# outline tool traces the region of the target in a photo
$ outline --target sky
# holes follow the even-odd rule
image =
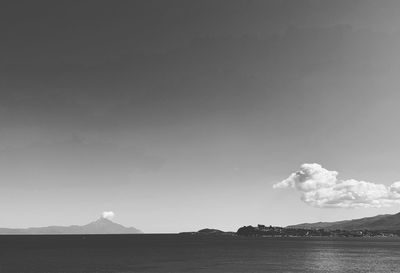
[[[260,224],[283,226],[306,222],[343,220],[399,212],[400,180],[399,158],[400,112],[400,22],[398,1],[311,0],[297,1],[180,0],[94,1],[5,1],[0,10],[0,188],[0,227],[10,227],[85,224],[98,218],[104,212],[116,222],[152,233],[191,231],[207,227],[236,231],[240,226]]]

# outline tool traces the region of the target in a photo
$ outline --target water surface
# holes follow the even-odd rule
[[[125,273],[142,272],[154,273],[199,272],[231,273],[242,272],[250,273],[267,272],[305,272],[309,273],[326,272],[373,272],[378,273],[399,272],[400,264],[400,240],[396,238],[262,238],[253,238],[230,236],[155,235],[100,235],[20,236],[0,236],[0,273],[90,273],[113,272]]]

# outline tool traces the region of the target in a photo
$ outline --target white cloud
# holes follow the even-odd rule
[[[109,219],[107,220],[111,220],[113,219],[115,214],[113,213],[115,212],[109,211],[104,211],[102,214],[102,218]]]
[[[315,207],[328,208],[346,208],[369,207],[381,207],[396,204],[400,204],[400,181],[396,182],[389,186],[368,182],[351,179],[343,180],[337,178],[338,174],[336,171],[329,171],[318,164],[314,163],[312,164],[303,164],[297,172],[293,173],[286,179],[278,183],[273,185],[273,188],[294,188],[301,193],[301,200],[310,205]]]

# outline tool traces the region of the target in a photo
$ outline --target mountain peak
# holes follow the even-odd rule
[[[113,224],[117,224],[109,219],[102,217],[99,218],[91,223],[102,223]]]
[[[86,226],[103,227],[117,225],[119,226],[120,225],[106,218],[100,217],[100,218],[85,225]]]
[[[141,233],[141,231],[136,229],[137,228],[130,227],[126,227],[120,224],[114,222],[104,217],[101,217],[96,220],[86,225],[82,226],[83,229],[89,234],[93,233],[98,234],[120,234],[127,233],[125,234],[132,233]]]

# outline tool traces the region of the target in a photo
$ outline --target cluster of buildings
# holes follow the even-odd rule
[[[292,228],[274,227],[272,226],[258,225],[256,226],[244,226],[238,229],[239,230],[235,233],[240,236],[253,236],[286,237],[308,237],[317,236],[340,237],[387,237],[400,236],[400,231],[386,231],[364,230],[338,230],[312,229]]]

